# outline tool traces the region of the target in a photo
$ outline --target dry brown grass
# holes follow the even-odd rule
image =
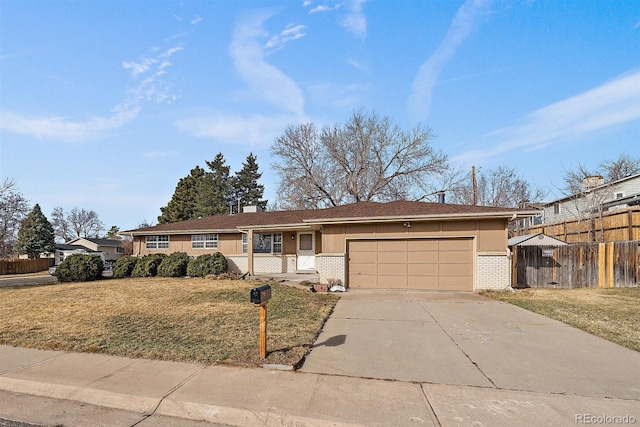
[[[138,279],[117,279],[92,282],[16,288],[0,288],[0,299],[2,307],[2,322],[0,326],[0,344],[35,348],[102,353],[129,357],[209,363],[257,364],[261,362],[258,349],[259,310],[249,302],[249,290],[259,284],[255,282],[184,278],[142,278]],[[317,294],[272,282],[273,297],[268,305],[268,363],[296,364],[308,350],[339,297],[332,294]]]
[[[517,290],[513,293],[501,292],[484,292],[483,294],[499,300],[505,301],[529,310],[563,322],[605,339],[634,350],[640,351],[640,287],[633,288],[618,288],[604,289],[592,288],[570,289],[531,289]]]

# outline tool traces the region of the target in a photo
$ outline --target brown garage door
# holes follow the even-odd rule
[[[387,288],[473,291],[473,254],[472,239],[395,239],[393,240],[353,240],[348,242],[348,263],[349,288]]]

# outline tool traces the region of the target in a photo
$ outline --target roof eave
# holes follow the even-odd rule
[[[218,234],[231,233],[237,233],[239,229],[235,228],[230,229],[195,229],[191,230],[187,229],[177,230],[154,230],[136,231],[134,230],[121,233],[131,236],[156,235],[173,235],[189,233],[191,234],[220,233]]]
[[[312,219],[304,220],[305,223],[314,224],[356,223],[377,222],[418,221],[434,221],[468,219],[485,219],[489,218],[500,219],[510,219],[523,218],[537,215],[539,211],[532,211],[503,212],[477,213],[443,214],[411,215],[385,216],[371,217],[330,218],[320,219]]]

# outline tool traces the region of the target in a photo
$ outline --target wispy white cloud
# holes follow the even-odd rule
[[[162,54],[158,55],[158,58],[166,58],[172,56],[174,53],[182,51],[184,49],[182,45],[179,45],[168,49],[164,52]]]
[[[131,76],[135,77],[140,74],[146,73],[155,62],[156,64],[156,60],[151,58],[142,58],[141,62],[122,62],[123,68],[131,70]]]
[[[299,116],[288,114],[273,115],[267,116],[258,114],[249,116],[233,115],[220,112],[216,112],[209,114],[180,120],[176,122],[176,126],[180,130],[196,137],[216,139],[230,144],[263,147],[269,146],[282,132],[290,124],[297,124],[300,120]]]
[[[263,22],[272,15],[264,12],[257,14],[247,15],[240,18],[236,25],[230,47],[230,53],[236,69],[240,76],[249,86],[254,95],[265,100],[277,108],[293,113],[300,117],[304,116],[304,99],[302,91],[292,79],[276,67],[266,62],[261,40],[265,37],[266,33],[262,26]]]
[[[192,25],[195,25],[202,21],[202,18],[200,16],[196,15],[196,16],[191,22]]]
[[[303,7],[307,7],[311,5],[313,2],[310,0],[304,0],[303,3]]]
[[[487,137],[496,138],[500,141],[492,147],[467,152],[455,157],[454,161],[464,162],[473,159],[488,159],[516,149],[533,150],[564,141],[572,141],[587,134],[608,128],[640,120],[640,70],[635,70],[585,92],[534,111],[520,119],[515,125],[492,132]]]
[[[74,121],[64,117],[48,116],[28,116],[4,110],[0,111],[0,129],[20,135],[34,136],[43,139],[61,140],[73,142],[77,142],[102,137],[106,132],[122,126],[137,116],[140,110],[139,106],[123,104],[116,107],[110,117],[100,117],[94,116],[82,121]]]
[[[265,45],[266,48],[278,50],[283,48],[289,41],[300,39],[306,35],[304,31],[306,27],[303,25],[290,25],[278,34],[270,38]]]
[[[367,72],[369,71],[369,67],[365,64],[354,59],[351,58],[347,60],[347,64],[360,71]]]
[[[332,6],[330,6],[326,4],[319,5],[309,10],[309,14],[328,12],[336,10],[340,8],[342,4],[338,3],[337,3]]]
[[[347,30],[364,39],[367,34],[367,21],[362,9],[366,0],[350,0],[347,4],[348,13],[343,21],[343,27],[347,29]]]
[[[180,44],[162,51],[158,49],[152,49],[152,52],[161,52],[151,56],[146,55],[135,61],[123,61],[122,66],[125,70],[129,70],[135,84],[125,90],[125,99],[113,108],[108,115],[104,116],[93,115],[83,119],[76,119],[57,115],[39,116],[22,114],[7,110],[0,111],[0,130],[22,135],[27,135],[45,139],[72,142],[79,142],[103,137],[110,131],[121,127],[138,116],[142,108],[144,102],[167,103],[173,102],[177,97],[173,90],[173,86],[163,78],[171,64],[167,59],[184,48]]]
[[[433,87],[437,84],[438,76],[445,65],[454,55],[458,48],[479,25],[481,20],[487,13],[493,0],[467,0],[458,10],[450,25],[445,37],[436,50],[420,68],[413,82],[408,104],[409,113],[414,119],[423,120],[429,116],[431,109]]]

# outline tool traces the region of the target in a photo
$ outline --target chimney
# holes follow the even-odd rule
[[[255,205],[250,205],[252,206],[244,206],[242,212],[245,213],[249,213],[262,212],[262,210],[259,206]]]
[[[598,175],[594,175],[592,176],[588,176],[582,179],[582,191],[587,191],[593,188],[600,186],[604,184],[604,179],[602,176]]]
[[[436,193],[438,197],[438,203],[443,204],[445,203],[445,191],[443,190],[441,190]]]

